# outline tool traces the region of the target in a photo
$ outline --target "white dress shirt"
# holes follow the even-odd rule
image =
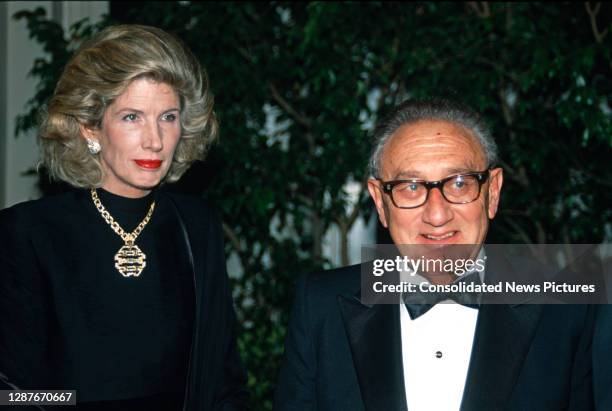
[[[437,304],[415,320],[411,319],[404,304],[399,304],[401,327],[402,353],[405,389],[409,411],[457,411],[460,407],[469,365],[477,318],[478,310],[448,300]]]

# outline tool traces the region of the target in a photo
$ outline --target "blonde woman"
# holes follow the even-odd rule
[[[80,47],[64,69],[40,128],[42,162],[53,177],[71,184],[75,189],[59,196],[23,203],[0,212],[0,378],[5,389],[43,390],[76,390],[77,409],[108,410],[201,410],[246,408],[245,373],[236,349],[234,315],[226,273],[219,219],[201,199],[167,194],[157,188],[164,182],[177,180],[195,160],[202,159],[218,131],[206,75],[192,54],[179,40],[158,28],[130,25],[108,27]]]

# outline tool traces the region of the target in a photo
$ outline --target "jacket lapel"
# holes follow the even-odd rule
[[[481,306],[475,332],[470,364],[468,371],[461,409],[465,411],[504,408],[510,397],[535,333],[542,310],[542,305],[509,305],[489,304]]]
[[[208,290],[213,287],[203,287],[202,284],[205,279],[202,274],[205,272],[204,259],[200,252],[197,259],[194,254],[194,250],[203,250],[208,249],[202,245],[200,238],[196,233],[206,231],[199,227],[188,226],[185,221],[184,216],[188,211],[182,208],[172,195],[168,194],[166,196],[171,207],[175,213],[184,242],[186,252],[192,272],[194,296],[194,311],[192,333],[188,358],[187,371],[187,377],[183,402],[183,411],[194,409],[193,404],[202,397],[210,395],[210,390],[205,391],[197,389],[197,376],[199,371],[195,365],[203,363],[202,355],[206,354],[196,347],[200,341],[200,324],[203,311],[206,307],[202,306],[201,301],[206,297],[202,295],[204,290]],[[209,281],[212,276],[207,276]]]
[[[461,407],[461,411],[472,411],[504,408],[510,398],[537,329],[543,306],[535,304],[483,304],[479,311],[470,361]],[[394,410],[407,411],[402,359],[401,326],[397,304],[381,304],[367,305],[360,302],[358,293],[352,297],[339,296],[339,305],[350,347],[364,405],[367,411],[383,411]],[[493,262],[499,262],[498,258],[492,258]]]
[[[392,410],[407,411],[404,385],[399,310],[397,304],[379,304],[370,306],[362,304],[358,298],[339,296],[339,304],[356,371],[362,398],[364,402],[365,410],[370,411],[380,410],[385,411]]]

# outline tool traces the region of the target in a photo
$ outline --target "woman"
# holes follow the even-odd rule
[[[56,197],[23,203],[0,212],[0,376],[6,389],[76,389],[77,409],[123,410],[242,409],[246,404],[245,375],[236,349],[234,316],[223,254],[222,235],[218,218],[200,199],[162,193],[156,188],[165,181],[176,181],[196,159],[201,159],[218,130],[206,77],[194,56],[179,40],[159,29],[144,26],[128,25],[108,27],[78,49],[63,71],[40,129],[43,163],[51,175],[77,188]]]

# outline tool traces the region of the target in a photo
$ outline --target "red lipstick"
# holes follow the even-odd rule
[[[138,166],[142,167],[142,168],[154,170],[152,169],[158,169],[161,165],[162,161],[160,160],[150,160],[136,159],[138,160],[134,160]]]

